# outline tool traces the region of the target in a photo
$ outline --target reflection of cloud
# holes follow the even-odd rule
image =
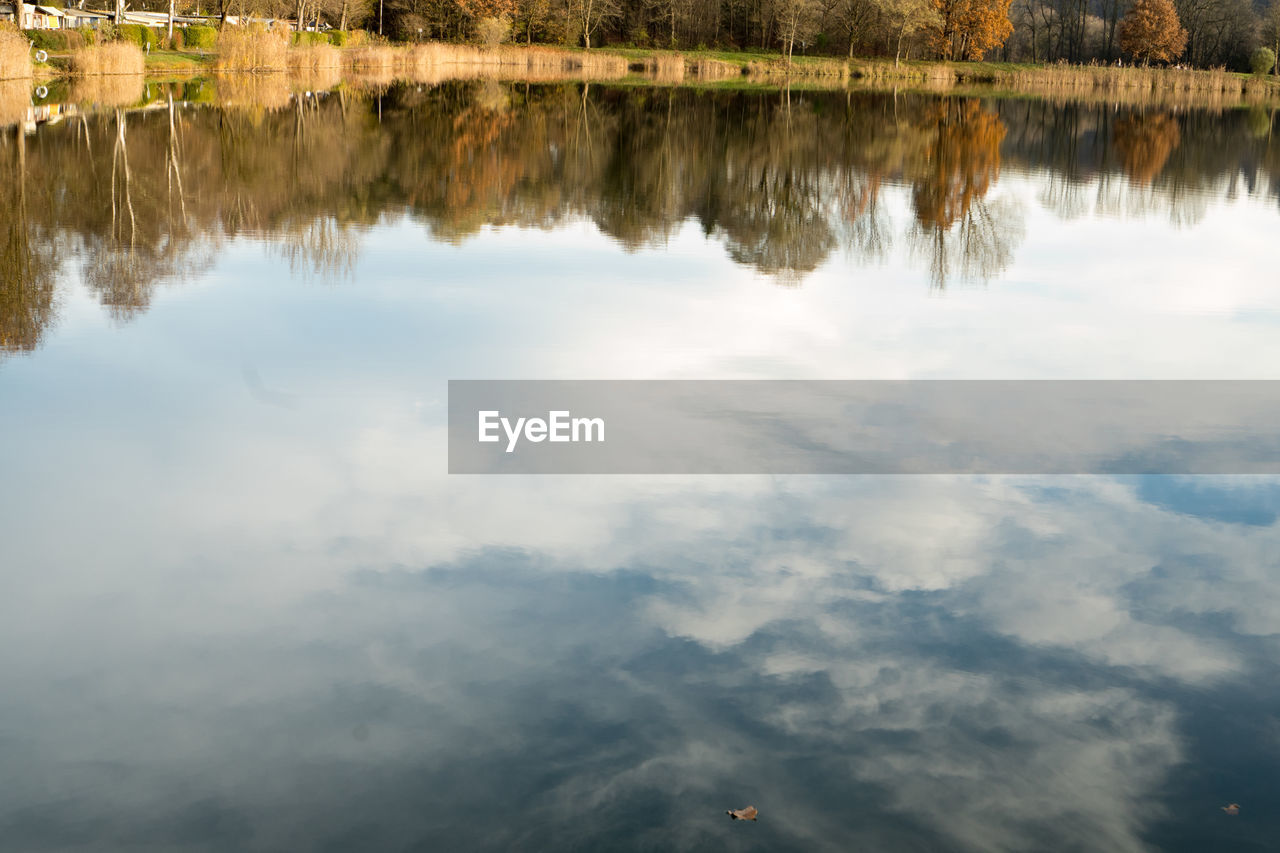
[[[84,795],[45,815],[59,819],[83,807],[88,824],[134,842],[142,831],[169,840],[198,815],[267,843],[300,821],[317,841],[360,831],[359,814],[406,843],[425,836],[492,849],[615,840],[679,850],[744,843],[705,817],[750,800],[763,809],[761,843],[770,848],[1028,850],[1050,838],[1065,848],[1139,850],[1155,796],[1184,752],[1170,679],[1202,692],[1242,672],[1231,648],[1247,639],[1180,621],[1186,611],[1234,612],[1245,630],[1261,631],[1277,609],[1267,527],[1224,528],[1140,501],[1132,483],[1089,479],[868,478],[863,480],[455,478],[394,469],[393,460],[430,456],[389,425],[343,460],[357,477],[346,483],[312,482],[306,511],[271,509],[285,494],[266,494],[223,523],[243,530],[233,544],[211,542],[199,557],[170,555],[172,568],[134,566],[142,594],[98,611],[91,577],[63,571],[35,580],[2,605],[5,648],[41,633],[19,615],[25,599],[64,582],[88,583],[88,598],[61,589],[40,619],[84,631],[51,639],[35,659],[4,658],[4,676],[29,709],[52,708],[32,729],[25,755],[41,769],[10,795],[34,809],[34,785],[62,789],[84,760],[130,768],[109,801]],[[161,779],[230,754],[234,763],[189,791],[164,792]],[[1218,554],[1214,593],[1191,557]],[[83,705],[105,708],[90,731],[77,721]],[[478,819],[499,799],[511,820]],[[307,783],[306,802],[290,792]]]

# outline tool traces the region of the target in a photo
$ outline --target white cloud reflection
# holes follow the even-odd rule
[[[1212,511],[1238,480],[1179,504],[1149,500],[1136,482],[1085,478],[448,478],[444,473],[443,380],[466,377],[1270,377],[1280,362],[1276,293],[1253,279],[1213,280],[1188,257],[1254,249],[1255,202],[1210,205],[1192,237],[1151,222],[1082,218],[1053,236],[1032,218],[1016,261],[991,287],[930,296],[920,273],[895,260],[858,276],[835,262],[791,290],[749,276],[688,228],[667,249],[626,256],[593,232],[488,232],[461,248],[422,244],[418,229],[394,223],[372,233],[354,285],[323,294],[294,283],[263,290],[273,273],[232,246],[208,288],[160,293],[152,311],[113,331],[72,312],[42,353],[3,364],[0,389],[16,418],[9,439],[0,574],[0,750],[6,753],[0,831],[29,849],[158,845],[218,848],[472,846],[494,849],[626,845],[681,849],[1145,850],[1169,781],[1188,771],[1187,703],[1254,678],[1280,633],[1276,523],[1231,524]],[[243,385],[245,364],[298,403],[290,409],[261,405]],[[721,812],[753,802],[763,812],[759,826],[730,826]],[[510,270],[518,258],[525,279],[486,278],[486,262]],[[1120,262],[1144,244],[1142,269]]]

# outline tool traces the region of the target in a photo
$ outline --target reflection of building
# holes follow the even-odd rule
[[[66,103],[46,104],[34,105],[28,108],[27,116],[22,123],[24,132],[29,135],[35,133],[40,124],[55,124],[59,122],[65,117],[76,114],[78,110],[76,104]]]

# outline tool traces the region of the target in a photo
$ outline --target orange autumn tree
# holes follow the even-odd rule
[[[1119,27],[1119,43],[1122,49],[1136,60],[1144,63],[1172,61],[1182,54],[1186,46],[1188,35],[1187,30],[1182,27],[1172,0],[1135,0],[1134,5],[1121,21]]]
[[[981,60],[988,49],[1001,46],[1012,33],[1013,27],[1009,14],[1012,0],[933,0],[938,16],[938,22],[932,27],[931,42],[941,58],[953,60]]]
[[[466,16],[474,21],[503,21],[509,29],[511,18],[516,9],[516,0],[455,0],[458,9]]]

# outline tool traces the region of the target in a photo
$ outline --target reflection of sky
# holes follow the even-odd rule
[[[73,289],[41,350],[0,364],[4,432],[0,583],[0,845],[24,849],[538,848],[1012,850],[1262,849],[1277,829],[1276,664],[1280,627],[1274,482],[1253,479],[771,478],[447,478],[442,469],[446,378],[735,377],[1276,377],[1275,294],[1258,272],[1274,214],[1249,201],[1208,205],[1196,226],[1175,231],[1161,218],[1056,220],[1036,206],[1034,179],[1017,176],[999,189],[1024,203],[1027,236],[1000,280],[937,294],[901,251],[877,268],[837,258],[793,289],[754,277],[690,227],[664,248],[625,254],[585,224],[550,232],[487,231],[458,247],[428,242],[419,226],[396,222],[370,232],[351,283],[301,283],[254,244],[234,243],[201,281],[160,291],[149,310],[120,327]],[[762,810],[758,825],[730,825],[722,811],[752,803]],[[1234,822],[1217,809],[1234,800],[1244,807]]]

